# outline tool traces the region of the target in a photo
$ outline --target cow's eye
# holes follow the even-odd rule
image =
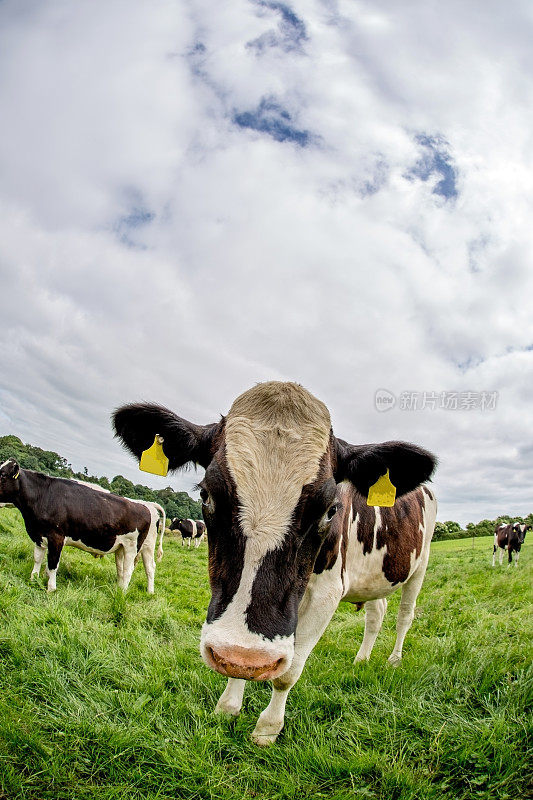
[[[203,507],[208,511],[212,511],[214,506],[212,498],[208,491],[202,487],[200,490],[200,496],[202,503]]]
[[[326,513],[326,518],[328,522],[332,520],[336,513],[338,509],[338,508],[337,504],[333,504],[328,510]]]

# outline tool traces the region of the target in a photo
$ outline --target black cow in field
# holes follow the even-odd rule
[[[283,727],[286,699],[341,600],[365,607],[365,636],[355,660],[368,660],[388,606],[386,597],[401,588],[396,641],[389,660],[395,665],[400,661],[405,637],[413,620],[416,601],[426,572],[437,507],[433,493],[424,485],[435,468],[435,458],[426,450],[405,442],[354,445],[334,436],[327,407],[297,383],[267,382],[253,387],[235,400],[228,414],[214,424],[200,425],[189,422],[165,408],[150,404],[127,405],[114,413],[115,432],[138,459],[160,433],[171,471],[193,461],[206,468],[200,491],[208,532],[208,557],[211,599],[201,637],[201,654],[207,665],[230,679],[217,705],[217,712],[236,715],[240,712],[246,680],[273,680],[273,698],[258,720],[252,738],[260,746],[273,742]],[[386,473],[396,490],[396,501],[389,507],[368,506],[369,489]]]
[[[182,547],[184,544],[186,540],[189,548],[193,540],[196,548],[198,548],[203,540],[206,533],[206,526],[204,521],[188,519],[174,518],[171,523],[170,528],[171,531],[180,531],[182,538]]]
[[[70,545],[99,556],[115,552],[118,586],[127,590],[137,559],[142,557],[147,577],[147,589],[150,594],[154,591],[155,560],[154,554],[158,530],[159,514],[163,515],[158,552],[158,561],[162,555],[162,539],[164,531],[164,509],[156,503],[131,500],[74,480],[51,477],[41,473],[21,468],[13,458],[0,465],[0,500],[11,503],[21,512],[28,533],[34,544],[34,566],[31,573],[31,580],[38,578],[43,560],[47,555],[48,592],[56,590],[56,575],[62,550],[65,545]]]
[[[522,544],[524,543],[526,532],[532,530],[532,526],[517,522],[506,524],[501,524],[496,527],[494,536],[493,555],[492,566],[495,566],[496,552],[499,551],[499,564],[502,565],[504,552],[507,548],[508,556],[508,567],[512,562],[512,553],[516,552],[515,567],[517,567]]]

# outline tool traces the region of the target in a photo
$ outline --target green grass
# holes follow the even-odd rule
[[[444,541],[435,544],[413,627],[407,637],[402,665],[394,670],[385,661],[393,646],[398,594],[394,594],[370,663],[355,667],[352,662],[362,636],[364,614],[342,604],[289,698],[285,730],[272,748],[260,751],[248,739],[259,713],[269,700],[268,685],[248,685],[243,712],[235,722],[216,718],[212,711],[226,681],[203,666],[198,653],[199,633],[207,605],[206,549],[182,549],[177,541],[167,538],[164,558],[157,571],[155,597],[147,597],[142,564],[137,567],[127,597],[116,590],[113,558],[97,560],[67,547],[58,574],[58,592],[47,596],[44,583],[29,585],[32,547],[17,511],[4,509],[0,514],[0,798],[95,800],[249,798],[365,798],[398,799],[526,798],[531,779],[528,704],[532,687],[530,600],[533,548],[527,541],[518,568],[491,568],[492,539]]]

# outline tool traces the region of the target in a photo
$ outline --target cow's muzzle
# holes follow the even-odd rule
[[[218,647],[215,651],[214,647],[206,646],[203,654],[206,661],[211,668],[228,677],[257,681],[270,680],[282,674],[289,666],[288,659],[283,655],[276,659],[272,659],[272,653],[235,646],[231,647]]]

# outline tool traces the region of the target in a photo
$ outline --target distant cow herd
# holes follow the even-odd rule
[[[416,445],[398,441],[356,445],[334,436],[327,407],[297,383],[270,382],[256,385],[235,400],[228,414],[210,425],[196,425],[155,404],[124,405],[112,415],[116,435],[136,459],[161,435],[170,472],[195,463],[206,471],[199,485],[204,521],[177,518],[170,521],[170,529],[181,534],[181,543],[198,547],[208,532],[208,561],[211,598],[201,636],[201,656],[208,666],[229,679],[217,705],[217,712],[236,716],[241,709],[246,681],[273,681],[271,702],[260,715],[251,738],[260,746],[274,742],[283,727],[286,699],[341,600],[365,608],[365,631],[355,662],[369,658],[386,612],[388,595],[401,590],[395,642],[389,661],[395,665],[401,660],[404,640],[413,620],[416,601],[425,575],[437,511],[436,499],[427,485],[437,464],[434,455]],[[34,545],[32,579],[38,576],[43,559],[47,556],[48,589],[53,591],[62,548],[69,544],[98,556],[115,553],[118,585],[126,590],[137,559],[143,558],[149,593],[154,590],[155,550],[159,535],[158,560],[161,556],[166,513],[158,504],[121,498],[99,488],[22,469],[11,458],[0,466],[0,501],[18,507]],[[498,548],[517,560],[528,526],[517,523],[498,527],[495,534],[493,564]],[[373,505],[369,493],[386,476],[396,494]]]

